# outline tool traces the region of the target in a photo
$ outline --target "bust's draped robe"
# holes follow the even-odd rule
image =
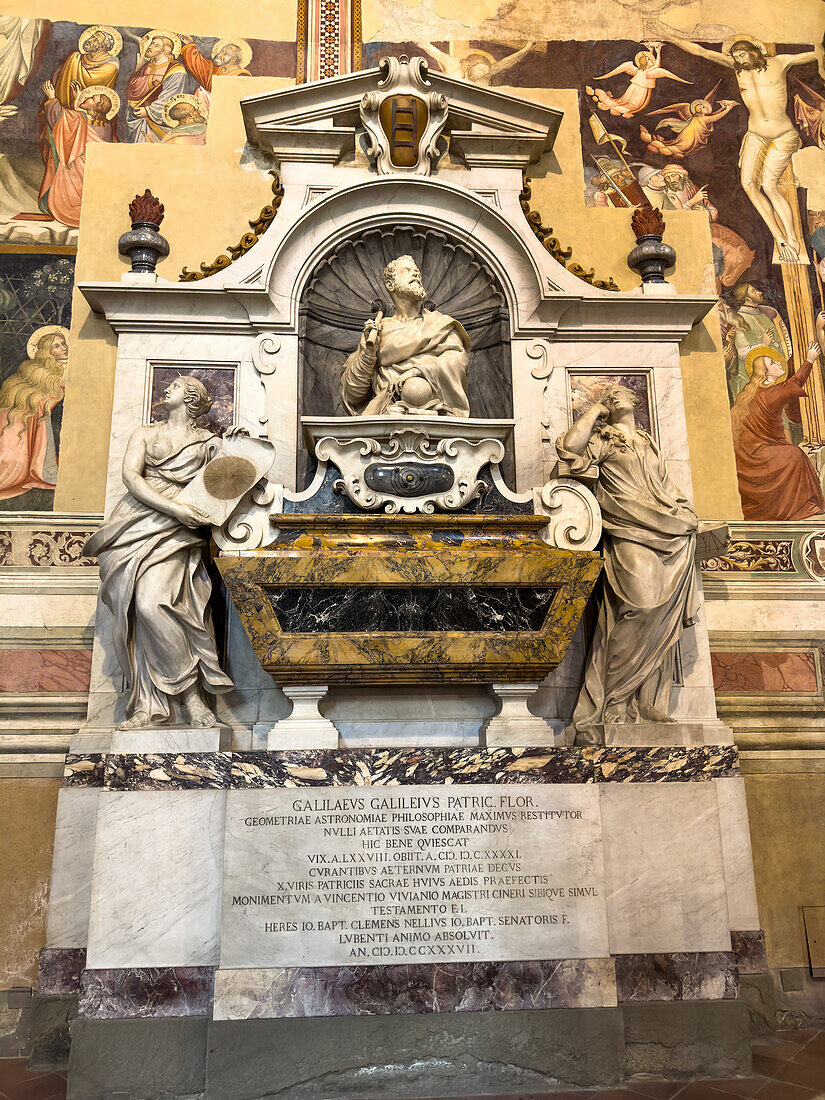
[[[685,626],[692,625],[700,608],[694,561],[697,518],[687,499],[669,477],[665,461],[647,433],[638,430],[626,444],[613,433],[593,435],[582,457],[557,442],[558,455],[570,465],[573,476],[599,477],[595,495],[602,511],[604,535],[604,595],[586,665],[585,678],[573,717],[573,726],[586,740],[601,741],[593,727],[602,723],[607,708],[627,709],[628,721],[639,717],[639,704],[666,714],[675,666],[675,646]]]
[[[209,605],[211,586],[203,556],[205,542],[202,533],[126,494],[115,508],[109,521],[86,542],[85,554],[99,557],[101,597],[114,616],[113,638],[116,655],[131,688],[126,715],[147,711],[152,722],[164,721],[170,714],[170,698],[203,684],[207,691],[218,693],[230,690],[234,685],[219,667]],[[215,453],[217,441],[211,434],[187,444],[173,454],[159,461],[147,454],[143,476],[150,488],[173,500]]]
[[[412,370],[429,383],[435,397],[423,408],[439,414],[468,417],[467,375],[470,341],[462,325],[452,318],[436,311],[425,311],[419,316],[403,322],[393,317],[384,318],[376,365],[364,361],[358,349],[349,356],[344,365],[341,383],[343,403],[349,415],[382,415],[394,401],[389,387],[405,373]]]

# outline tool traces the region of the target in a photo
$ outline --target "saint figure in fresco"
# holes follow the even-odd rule
[[[760,288],[746,281],[735,286],[731,295],[733,305],[727,306],[724,301],[720,302],[723,342],[730,398],[732,403],[750,380],[750,374],[746,368],[747,355],[756,347],[768,346],[779,352],[784,360],[792,354],[792,343],[786,324],[777,310],[768,304]]]
[[[797,85],[804,90],[804,95],[796,94],[794,98],[794,119],[804,136],[821,148],[825,149],[825,98],[800,81],[796,81]]]
[[[622,385],[608,384],[599,397],[557,441],[556,450],[574,477],[597,478],[596,496],[601,508],[604,528],[604,596],[586,663],[585,678],[573,716],[577,744],[604,743],[603,724],[633,721],[668,721],[669,702],[675,667],[675,647],[684,629],[695,621],[699,606],[694,557],[698,520],[685,495],[670,479],[665,461],[649,434],[636,427],[637,395]]]
[[[206,106],[193,95],[183,94],[171,99],[164,110],[163,119],[172,128],[163,138],[163,144],[203,146],[206,142],[207,120]]]
[[[350,415],[403,414],[437,414],[468,417],[467,370],[469,360],[470,340],[462,325],[454,319],[440,312],[421,309],[426,296],[419,268],[411,256],[401,256],[391,261],[383,271],[384,284],[394,303],[395,314],[385,318],[380,312],[365,324],[358,347],[344,363],[341,385],[344,406]]]
[[[201,690],[217,693],[228,692],[234,685],[220,668],[209,606],[211,587],[203,556],[206,543],[202,529],[210,518],[198,508],[175,499],[219,449],[219,438],[196,422],[210,410],[213,399],[199,378],[179,376],[167,387],[164,398],[168,420],[135,429],[129,440],[123,464],[123,480],[127,491],[106,522],[86,543],[84,553],[99,559],[102,600],[113,613],[113,641],[119,664],[131,688],[125,718],[119,729],[131,729],[160,724],[170,716],[172,699],[179,697],[194,727],[214,726],[215,716],[202,699]]]
[[[686,169],[678,164],[669,164],[647,176],[645,190],[652,205],[664,210],[676,209],[704,211],[709,219],[717,292],[735,285],[753,262],[755,253],[738,233],[718,222],[718,210],[709,200],[706,187],[699,187],[692,182]]]
[[[792,67],[817,61],[815,51],[769,56],[763,43],[749,34],[726,39],[721,53],[687,40],[673,42],[686,52],[732,69],[736,77],[742,99],[748,111],[748,127],[740,147],[739,166],[741,186],[774,238],[780,263],[796,263],[800,257],[801,245],[796,233],[791,205],[779,189],[780,181],[800,145],[800,138],[787,113],[788,101],[787,74]]]
[[[644,126],[640,126],[640,137],[646,142],[649,153],[670,158],[684,159],[706,147],[713,132],[714,124],[730,112],[738,103],[732,100],[721,100],[717,110],[713,110],[713,98],[716,88],[707,97],[690,102],[676,103],[649,113],[650,118],[674,110],[676,115],[663,118],[657,125],[653,134]],[[673,136],[667,139],[657,136],[659,131],[669,129]]]
[[[73,90],[73,85],[79,85],[80,89],[92,86],[114,88],[119,69],[118,55],[122,47],[122,38],[118,31],[110,26],[96,25],[87,28],[79,37],[78,49],[69,55],[57,69],[51,79],[55,97],[61,106],[73,108],[78,91]]]
[[[788,405],[806,397],[804,386],[814,364],[820,356],[820,343],[812,343],[807,350],[806,360],[792,376],[787,377],[792,365],[776,349],[766,346],[753,349],[746,360],[751,376],[749,382],[739,394],[731,410],[733,437],[739,489],[745,519],[751,521],[774,521],[801,520],[825,513],[825,501],[817,474],[808,456],[788,438],[782,415]],[[825,312],[817,317],[817,333],[820,339],[825,338]]]
[[[45,19],[30,19],[7,15],[0,15],[0,120],[12,117],[18,112],[18,106],[12,102],[18,98],[40,64],[48,44],[51,24]]]
[[[49,325],[36,330],[29,339],[27,350],[29,358],[0,386],[0,500],[22,495],[32,489],[54,489],[56,485],[58,456],[51,414],[63,399],[68,352],[68,331],[61,326]]]
[[[98,142],[110,143],[117,141],[117,114],[120,104],[119,96],[113,89],[94,85],[84,89],[74,82],[75,99],[73,108],[63,106],[57,98],[54,86],[48,81],[41,86],[45,99],[42,108],[48,135],[49,158],[46,163],[38,200],[41,211],[70,227],[79,227],[85,170],[87,144]]]
[[[212,87],[212,81],[214,76],[251,76],[248,67],[252,57],[252,50],[248,43],[242,39],[222,39],[216,42],[211,52],[211,59],[204,56],[194,43],[191,36],[182,36],[181,60],[187,71],[199,83],[195,95],[208,106]]]
[[[620,74],[628,74],[631,78],[623,93],[619,96],[614,96],[604,90],[586,86],[586,92],[600,109],[614,115],[629,118],[645,110],[649,103],[658,79],[669,79],[688,84],[692,83],[663,68],[660,63],[661,55],[661,43],[650,43],[648,49],[637,54],[633,61],[625,62],[609,72],[593,79],[604,80]]]
[[[141,54],[145,60],[136,69],[129,79],[126,90],[128,105],[126,119],[130,143],[160,143],[170,128],[163,120],[163,113],[166,106],[173,97],[185,92],[188,79],[186,69],[178,58],[180,47],[179,37],[172,32],[152,31],[141,40]]]
[[[425,39],[419,39],[421,46],[437,63],[444,74],[457,79],[462,79],[485,86],[490,86],[497,75],[510,69],[536,48],[537,40],[528,41],[523,47],[500,59],[496,59],[488,52],[478,49],[472,49],[460,55],[444,52]]]

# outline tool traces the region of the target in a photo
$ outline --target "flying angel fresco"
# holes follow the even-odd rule
[[[713,106],[714,96],[721,80],[706,97],[689,102],[676,103],[649,113],[649,117],[673,112],[677,113],[661,119],[653,133],[644,126],[640,126],[640,134],[650,153],[677,159],[684,159],[706,147],[713,132],[714,125],[739,103],[733,100],[721,100],[715,112]],[[670,139],[657,135],[660,130],[670,130],[673,135]]]
[[[645,110],[650,102],[657,80],[662,79],[670,79],[686,84],[693,84],[664,68],[660,65],[662,43],[658,42],[644,43],[648,48],[635,56],[634,60],[623,63],[609,73],[593,78],[597,80],[604,80],[620,74],[627,74],[632,78],[622,94],[617,97],[601,89],[596,89],[586,84],[586,92],[601,110],[607,111],[611,114],[629,118]]]

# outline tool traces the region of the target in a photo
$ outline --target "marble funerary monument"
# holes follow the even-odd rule
[[[155,274],[161,211],[150,195],[133,211],[132,268],[119,282],[82,284],[81,292],[117,335],[117,360],[105,523],[86,545],[102,571],[88,718],[72,741],[58,819],[42,981],[53,990],[81,971],[81,1012],[73,1028],[69,1096],[106,1096],[104,1061],[119,1065],[118,1096],[343,1097],[434,1096],[612,1083],[636,1072],[735,1072],[748,1029],[738,982],[761,945],[744,792],[731,731],[717,718],[698,562],[717,547],[719,532],[700,528],[693,507],[678,346],[714,300],[679,294],[662,276],[673,255],[655,218],[637,228],[642,285],[620,293],[583,281],[550,254],[525,215],[523,172],[552,151],[562,112],[430,71],[421,58],[386,59],[376,68],[242,100],[249,145],[277,165],[276,212],[255,246],[209,277],[173,283]],[[644,421],[637,389],[607,384],[574,422],[568,412],[571,371],[643,379],[648,398]],[[203,426],[218,376],[231,378],[235,414],[220,436]],[[160,424],[145,413],[155,371],[180,371],[165,390]]]

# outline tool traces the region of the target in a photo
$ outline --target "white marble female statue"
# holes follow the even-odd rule
[[[180,698],[194,727],[214,726],[215,716],[202,700],[201,689],[218,694],[234,687],[219,665],[209,605],[211,585],[203,557],[205,542],[202,528],[210,519],[204,512],[175,499],[220,447],[215,434],[196,425],[197,419],[209,411],[213,402],[205,386],[193,377],[178,377],[168,386],[163,399],[169,420],[136,429],[129,439],[123,464],[123,481],[128,491],[115,507],[108,522],[87,541],[85,553],[99,558],[101,597],[114,616],[113,638],[116,655],[131,689],[122,730],[161,724],[169,718],[172,698]]]
[[[345,362],[341,382],[342,402],[349,415],[404,414],[428,414],[468,417],[470,412],[467,385],[470,339],[460,322],[437,311],[423,310],[422,305],[426,297],[420,270],[412,257],[404,255],[391,261],[383,271],[384,284],[394,303],[394,314],[386,319],[381,313],[366,322],[358,346]]]
[[[560,458],[569,463],[572,476],[598,478],[596,496],[602,511],[604,534],[604,595],[586,665],[584,683],[572,718],[577,743],[603,743],[603,724],[633,721],[667,721],[675,661],[675,647],[685,627],[693,624],[699,607],[694,561],[697,518],[689,502],[668,475],[666,463],[650,436],[635,426],[636,395],[621,385],[607,385],[599,398],[555,444]]]

